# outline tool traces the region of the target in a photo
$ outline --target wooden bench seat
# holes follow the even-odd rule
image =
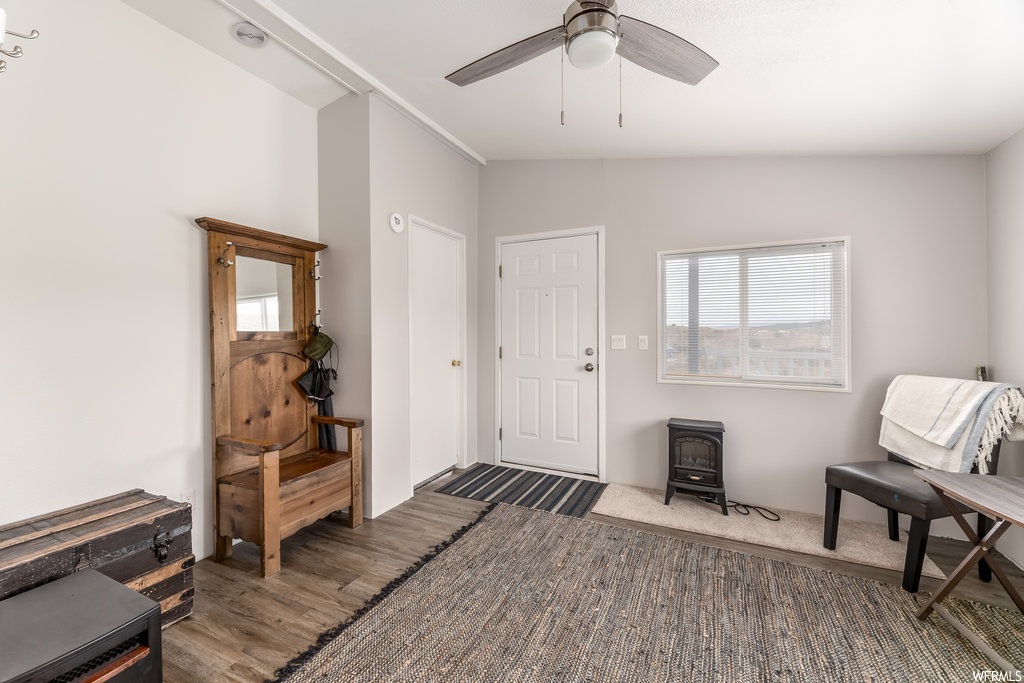
[[[310,523],[336,511],[338,499],[352,498],[352,457],[346,452],[317,449],[307,453],[291,456],[280,461],[279,478],[279,522],[283,539]],[[222,478],[218,484],[221,507],[220,527],[231,532],[232,537],[257,542],[259,538],[258,510],[259,490],[259,467],[254,467]],[[239,509],[252,512],[243,515],[239,514]]]
[[[282,491],[295,480],[307,476],[312,475],[323,478],[330,475],[330,468],[334,466],[348,465],[352,459],[347,451],[331,451],[323,449],[315,449],[308,452],[281,459],[279,467],[280,484]],[[219,483],[255,490],[259,488],[259,474],[258,467],[254,467],[220,478]]]

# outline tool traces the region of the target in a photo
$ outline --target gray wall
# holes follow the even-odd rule
[[[319,239],[329,247],[320,254],[321,265],[320,298],[325,332],[336,342],[339,354],[338,379],[332,399],[335,415],[365,419],[364,440],[364,511],[372,508],[372,490],[368,485],[373,448],[373,435],[371,409],[370,276],[370,237],[368,229],[370,212],[369,139],[369,113],[368,98],[349,95],[320,110],[318,117],[319,145]]]
[[[336,413],[367,418],[364,485],[366,513],[374,517],[412,496],[410,458],[408,231],[396,235],[387,227],[387,216],[392,212],[415,216],[467,236],[467,283],[476,283],[478,166],[459,155],[410,120],[374,96],[346,97],[320,112],[320,156],[321,240],[332,247],[324,254],[321,290],[329,332],[339,340],[341,363]],[[476,291],[471,285],[467,292],[467,345],[470,353],[464,364],[468,377],[468,454],[471,463],[476,455]]]
[[[372,413],[375,423],[374,492],[374,515],[413,496],[410,477],[409,340],[409,270],[408,229],[397,235],[387,227],[387,215],[399,211],[408,221],[410,214],[466,236],[467,282],[476,281],[478,165],[461,156],[375,96],[370,101],[371,179],[371,208],[370,212],[373,405]],[[474,349],[477,305],[474,288],[467,288],[467,347]],[[476,385],[476,362],[474,353],[466,359],[469,386]],[[468,425],[477,423],[475,392],[468,397]],[[476,451],[475,433],[470,432],[468,446],[471,463]]]
[[[601,366],[607,374],[607,480],[659,489],[665,482],[666,418],[679,417],[722,420],[726,426],[726,482],[730,498],[820,514],[824,498],[823,469],[828,463],[884,457],[877,443],[880,407],[888,381],[898,373],[968,376],[987,358],[985,161],[969,157],[789,159],[729,159],[491,162],[480,173],[480,358],[494,358],[494,241],[497,236],[597,225],[606,225],[606,334],[627,334],[628,350],[607,352]],[[851,235],[853,391],[848,393],[656,383],[657,293],[656,251]],[[494,445],[494,363],[483,361],[479,373],[481,461],[492,460]],[[855,498],[845,505],[844,514],[882,522],[880,510]],[[637,335],[649,335],[651,350],[637,351]]]
[[[1024,384],[1024,319],[1021,315],[1020,297],[1022,289],[1021,269],[1024,258],[1024,150],[1024,130],[988,153],[987,160],[988,209],[989,358],[993,380]],[[1001,451],[1000,474],[1024,476],[1024,443],[1005,443]],[[1013,527],[1000,542],[998,547],[1019,565],[1024,566],[1024,532]]]

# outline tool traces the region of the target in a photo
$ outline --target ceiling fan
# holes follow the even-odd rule
[[[446,76],[447,80],[460,86],[468,85],[510,69],[563,45],[571,65],[583,69],[596,68],[608,63],[616,54],[637,65],[659,74],[694,86],[720,64],[699,48],[673,33],[632,17],[618,14],[616,0],[574,0],[564,14],[563,24],[508,46],[476,61]]]

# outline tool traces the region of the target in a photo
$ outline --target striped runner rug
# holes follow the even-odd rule
[[[489,502],[499,502],[581,518],[594,506],[607,484],[550,474],[479,463],[438,490],[442,493]]]

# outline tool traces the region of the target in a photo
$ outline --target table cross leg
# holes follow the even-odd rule
[[[979,538],[952,500],[940,489],[933,487],[940,498],[970,541],[976,545],[942,585],[917,612],[917,618],[926,619],[937,603],[941,602],[964,577],[993,547],[998,538],[1012,525],[1011,521],[999,519],[983,539]],[[1024,613],[1024,600],[1012,585],[1008,578],[993,558],[989,557],[988,564],[994,574],[1020,610]]]

